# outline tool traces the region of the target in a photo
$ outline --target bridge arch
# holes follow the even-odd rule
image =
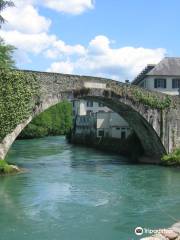
[[[38,104],[36,103],[32,110],[31,115],[25,120],[15,127],[13,131],[6,136],[0,143],[0,159],[4,159],[11,145],[20,133],[36,115],[42,112],[65,99],[90,99],[94,101],[100,102],[119,114],[127,121],[138,137],[144,149],[145,154],[142,161],[147,162],[158,162],[163,154],[172,150],[173,146],[180,144],[177,140],[180,132],[176,131],[175,140],[172,144],[172,132],[178,129],[179,104],[179,100],[175,111],[171,105],[176,100],[170,99],[172,101],[167,101],[167,97],[165,95],[158,93],[150,92],[140,89],[135,86],[125,84],[107,79],[80,76],[38,72],[33,72],[36,76],[38,81],[40,90],[39,95],[40,100]],[[168,120],[174,120],[171,122]]]
[[[102,103],[106,106],[111,109],[115,112],[117,113],[127,121],[129,125],[135,133],[139,140],[144,151],[144,155],[139,159],[139,161],[149,163],[156,163],[160,162],[162,155],[166,153],[166,150],[160,138],[153,127],[153,122],[151,122],[151,116],[153,115],[157,115],[157,111],[152,111],[149,117],[150,122],[149,122],[138,112],[135,109],[121,101],[117,101],[117,99],[108,99],[104,97],[99,97],[90,96],[82,98],[85,100],[89,100]]]

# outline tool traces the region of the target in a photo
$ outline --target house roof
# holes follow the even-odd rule
[[[171,57],[167,57],[162,60],[156,65],[149,65],[135,78],[132,82],[132,84],[136,85],[140,83],[146,76],[180,76],[180,58]]]
[[[155,66],[156,65],[146,65],[148,66],[144,69],[143,70],[132,82],[132,84],[136,85],[142,81],[147,75]]]
[[[180,58],[170,57],[166,57],[149,72],[146,74],[149,76],[154,76],[152,75],[159,76],[157,75],[166,76],[180,76]]]

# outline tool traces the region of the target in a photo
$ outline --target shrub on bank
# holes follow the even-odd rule
[[[27,128],[22,132],[19,138],[22,139],[27,139],[40,138],[48,135],[48,129],[44,127],[38,126],[34,124],[30,123],[32,124],[29,124]]]
[[[13,166],[8,164],[5,160],[0,160],[0,174],[10,174],[16,172],[14,167]]]
[[[179,165],[180,167],[180,148],[179,148],[175,150],[171,153],[167,155],[164,155],[162,158],[163,164],[168,165]]]

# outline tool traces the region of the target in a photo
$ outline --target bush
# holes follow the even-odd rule
[[[0,174],[9,174],[14,172],[14,168],[10,165],[4,160],[0,160]]]
[[[168,165],[180,165],[180,148],[177,149],[171,153],[167,155],[164,155],[162,158],[163,164]]]
[[[19,138],[22,139],[40,138],[48,135],[48,129],[40,126],[37,126],[33,124],[29,124],[21,134]]]

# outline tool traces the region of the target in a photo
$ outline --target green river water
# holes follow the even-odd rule
[[[174,223],[180,219],[180,170],[177,168],[168,168],[150,165],[138,165],[128,164],[127,160],[121,156],[104,153],[91,149],[74,146],[67,143],[64,137],[49,137],[43,139],[16,141],[9,153],[7,160],[29,170],[26,173],[0,178],[0,240],[124,240],[141,239],[134,234],[135,227],[139,226],[152,229],[160,227],[167,227]]]

